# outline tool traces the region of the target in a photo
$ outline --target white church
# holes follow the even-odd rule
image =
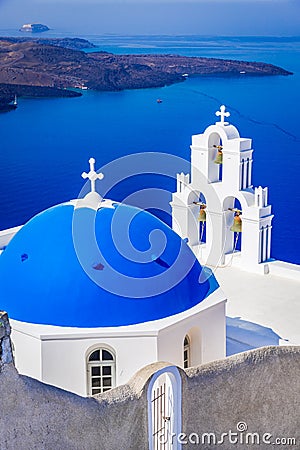
[[[193,136],[191,150],[191,174],[177,174],[177,192],[173,194],[171,205],[172,209],[173,230],[153,215],[138,208],[101,198],[95,187],[105,175],[96,172],[94,159],[90,158],[90,171],[81,175],[90,182],[90,191],[84,198],[72,200],[41,212],[23,226],[2,231],[0,235],[0,259],[1,309],[8,312],[12,327],[12,337],[16,367],[20,373],[84,396],[93,396],[125,383],[141,368],[153,362],[162,361],[184,368],[226,357],[226,297],[211,270],[231,264],[253,273],[268,274],[270,267],[272,217],[267,188],[253,188],[251,182],[253,146],[250,139],[241,138],[237,129],[224,120],[230,116],[223,105],[217,115],[221,118],[216,124],[208,127],[203,134]],[[161,245],[161,233],[165,238],[165,245]],[[149,248],[149,235],[153,237]]]

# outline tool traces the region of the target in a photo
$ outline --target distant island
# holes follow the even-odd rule
[[[81,95],[81,89],[92,89],[100,91],[118,91],[126,89],[154,88],[185,81],[189,77],[238,77],[261,76],[292,75],[292,73],[272,64],[211,58],[193,57],[166,54],[120,55],[104,52],[85,52],[84,49],[96,47],[91,43],[83,39],[44,39],[14,38],[0,37],[0,98],[11,101],[13,95],[47,97],[51,96],[72,97]]]
[[[22,32],[38,33],[48,31],[50,28],[48,26],[41,24],[36,23],[32,24],[25,24],[18,30]]]

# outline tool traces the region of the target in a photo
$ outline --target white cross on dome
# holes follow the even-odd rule
[[[101,180],[104,178],[104,174],[102,173],[97,173],[95,170],[95,162],[96,162],[94,158],[90,158],[89,161],[90,167],[90,171],[89,173],[83,172],[81,176],[85,179],[89,179],[91,183],[91,192],[96,192],[96,188],[95,184],[97,179]]]
[[[220,122],[215,123],[223,126],[228,124],[229,123],[224,121],[225,117],[229,117],[230,115],[229,111],[225,112],[226,108],[225,105],[223,105],[220,107],[220,111],[217,111],[215,114],[221,118]]]

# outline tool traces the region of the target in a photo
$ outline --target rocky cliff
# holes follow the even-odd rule
[[[12,85],[15,95],[30,95],[31,90],[36,95],[36,87],[42,88],[38,94],[48,96],[51,89],[62,90],[79,87],[86,87],[97,90],[106,91],[155,87],[159,87],[186,80],[186,73],[190,76],[263,76],[287,75],[291,73],[274,65],[258,62],[246,62],[211,58],[189,57],[174,55],[119,55],[103,52],[96,52],[86,53],[73,48],[88,45],[85,41],[77,40],[72,44],[72,39],[58,40],[32,40],[9,38],[0,38],[0,95]],[[69,95],[57,90],[55,95]],[[22,90],[21,86],[27,86],[27,91]]]

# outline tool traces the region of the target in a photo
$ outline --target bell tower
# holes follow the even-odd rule
[[[190,245],[203,264],[215,267],[223,267],[229,264],[250,270],[266,272],[265,263],[270,259],[272,220],[271,207],[268,203],[268,188],[253,187],[252,182],[253,151],[251,139],[241,138],[236,127],[225,121],[230,115],[223,104],[216,114],[220,120],[206,129],[204,133],[192,136],[191,155],[191,175],[182,173],[177,175],[177,190],[173,195],[171,204],[173,229],[183,238],[187,238]]]

